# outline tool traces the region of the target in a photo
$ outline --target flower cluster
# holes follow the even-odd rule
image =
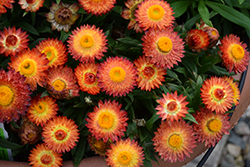
[[[116,6],[116,0],[79,0],[72,4],[59,1],[48,3],[43,0],[19,0],[17,7],[24,13],[23,17],[33,17],[33,25],[41,23],[36,23],[35,16],[41,15],[43,20],[38,31],[19,25],[0,29],[0,56],[2,61],[0,73],[0,122],[11,126],[15,125],[22,144],[27,144],[32,148],[28,159],[31,166],[62,166],[63,155],[70,151],[74,159],[74,165],[78,165],[84,155],[91,156],[95,153],[105,157],[107,165],[114,167],[138,167],[144,164],[155,154],[165,161],[173,162],[182,161],[193,153],[193,149],[200,143],[204,143],[208,147],[213,146],[221,139],[224,134],[229,134],[230,126],[228,113],[232,107],[239,104],[240,94],[237,83],[232,76],[246,70],[250,57],[246,44],[242,42],[238,36],[231,34],[220,39],[219,33],[216,28],[205,25],[202,20],[195,28],[186,30],[184,26],[176,25],[173,9],[167,1],[159,0],[129,0],[123,3],[121,9]],[[4,0],[0,5],[0,14],[8,16],[8,10],[12,8],[14,1],[10,0]],[[86,149],[86,138],[90,148]]]

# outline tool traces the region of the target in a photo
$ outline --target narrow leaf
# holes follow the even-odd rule
[[[184,116],[183,119],[188,120],[197,124],[198,124],[198,123],[194,117],[192,117],[194,116],[190,114],[186,114],[185,118]]]
[[[201,17],[204,22],[205,23],[209,26],[212,27],[213,26],[210,20],[209,19],[210,15],[209,17],[209,12],[206,6],[205,5],[203,0],[201,0],[199,3],[198,7],[198,11]]]
[[[189,5],[191,1],[176,1],[178,2],[174,2],[170,4],[174,12],[174,15],[173,16],[177,18],[178,17],[180,16],[187,11]]]
[[[39,35],[39,34],[35,28],[30,24],[26,22],[19,22],[15,24],[16,27],[20,27],[22,29],[31,33],[35,35]]]
[[[217,12],[225,18],[234,23],[247,29],[250,29],[250,18],[249,18],[240,12],[228,6],[213,2],[207,1],[206,4],[208,6]]]
[[[238,0],[238,1],[240,5],[246,0]]]
[[[153,115],[146,123],[146,127],[148,130],[152,130],[151,129],[153,126],[154,122],[155,122],[159,119],[159,115],[157,115],[156,113],[154,114]]]
[[[80,163],[84,155],[86,143],[86,138],[84,137],[80,137],[80,139],[77,145],[77,148],[74,155],[73,156],[73,161],[74,167],[77,167]]]
[[[4,148],[8,148],[14,150],[23,148],[24,145],[20,145],[15,143],[13,143],[9,141],[8,141],[5,139],[0,138],[0,147]]]

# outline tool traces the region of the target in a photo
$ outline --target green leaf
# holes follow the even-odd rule
[[[78,167],[80,163],[83,158],[85,152],[86,142],[86,137],[80,137],[80,139],[78,143],[77,142],[77,147],[75,152],[73,156],[73,161],[74,167]]]
[[[146,122],[146,128],[149,130],[151,130],[153,126],[154,122],[156,122],[159,118],[159,114],[158,116],[155,112],[152,117]]]
[[[137,45],[141,44],[141,41],[138,40],[133,38],[126,37],[124,38],[118,38],[117,40],[120,42],[131,45]]]
[[[59,4],[61,0],[56,0],[56,3]]]
[[[191,1],[176,1],[178,2],[174,2],[170,4],[174,12],[174,15],[173,16],[177,18],[178,17],[180,16],[187,11],[189,5]]]
[[[240,5],[246,0],[238,0],[238,1]]]
[[[171,70],[169,69],[167,69],[167,75],[175,79],[180,83],[182,83],[179,79],[177,74]]]
[[[35,35],[39,35],[39,34],[35,28],[30,24],[26,22],[19,22],[15,24],[16,27],[20,27],[22,29]]]
[[[128,121],[128,127],[127,125],[126,135],[130,137],[130,138],[134,138],[134,135],[138,134],[137,127],[136,123],[133,121]]]
[[[61,35],[59,39],[60,40],[63,42],[66,41],[66,40],[69,36],[71,34],[70,30],[69,32],[66,32],[62,30],[61,33]]]
[[[240,12],[228,6],[213,2],[207,1],[206,4],[208,6],[217,12],[222,16],[232,22],[247,29],[250,29],[250,18],[249,18]]]
[[[4,148],[8,148],[14,150],[20,149],[23,148],[24,145],[20,145],[15,143],[13,143],[9,141],[8,141],[5,139],[0,138],[0,147]]]
[[[198,7],[198,11],[201,17],[204,22],[205,23],[209,26],[212,27],[213,27],[213,26],[210,20],[209,19],[210,15],[209,17],[209,12],[206,6],[205,5],[203,0],[201,0],[199,3]]]
[[[113,12],[114,11],[120,14],[122,13],[122,6],[116,6],[113,8]]]
[[[182,118],[184,119],[195,123],[198,124],[198,123],[195,118],[194,118],[192,114],[188,113],[188,115],[187,113],[185,117]]]
[[[203,80],[201,76],[198,76],[198,79],[197,79],[194,92],[193,105],[194,110],[198,109],[199,107],[199,105],[201,101],[200,94],[200,89],[202,86]]]
[[[46,90],[41,94],[40,98],[44,97],[45,96],[49,96],[50,95],[48,91]]]
[[[18,126],[16,122],[13,120],[9,123],[15,128],[18,129],[21,127],[19,126]]]

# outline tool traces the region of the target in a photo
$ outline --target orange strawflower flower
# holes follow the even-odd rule
[[[93,0],[95,1],[91,0],[78,0],[79,4],[83,7],[84,10],[90,14],[96,15],[96,16],[100,15],[105,14],[111,10],[114,6],[114,5],[116,2],[116,0]]]
[[[205,108],[200,107],[200,111],[196,112],[197,113],[193,115],[196,120],[198,123],[199,124],[193,123],[193,128],[197,137],[198,137],[197,140],[199,142],[205,142],[205,146],[212,147],[210,146],[214,147],[217,141],[218,142],[219,142],[224,134],[229,134],[229,130],[231,126],[229,122],[229,118],[228,114],[216,113],[216,114]]]
[[[144,0],[129,0],[126,2],[124,2],[127,8],[123,9],[122,14],[121,12],[121,16],[125,19],[130,20],[130,21],[127,27],[129,29],[134,29],[137,33],[140,32],[140,34],[143,30],[140,27],[138,23],[135,19],[135,11],[137,8],[137,6]]]
[[[75,69],[75,75],[78,81],[78,83],[80,87],[81,91],[87,92],[88,93],[94,95],[98,94],[100,92],[100,88],[98,85],[98,81],[96,76],[98,67],[98,64],[92,63],[86,63],[84,64],[80,63]]]
[[[0,15],[7,12],[6,8],[5,7],[9,8],[10,9],[14,8],[12,7],[14,6],[10,3],[15,3],[15,1],[13,0],[1,0],[0,3]]]
[[[114,144],[111,144],[110,146],[111,148],[107,150],[107,154],[106,152],[107,157],[106,161],[107,165],[111,166],[112,167],[139,167],[143,165],[144,156],[143,149],[141,146],[139,146],[138,142],[134,140],[130,140],[128,137],[126,140],[121,139]]]
[[[7,72],[2,69],[0,71],[0,123],[8,122],[6,123],[8,123],[13,120],[16,121],[20,118],[20,115],[25,115],[27,108],[30,104],[31,96],[30,98],[31,93],[29,85],[24,82],[26,78],[13,70],[12,69]]]
[[[147,31],[143,37],[142,38],[143,44],[142,42],[143,48],[143,52],[146,56],[151,58],[151,63],[153,63],[157,65],[158,66],[165,68],[172,68],[174,64],[178,65],[178,61],[181,62],[181,58],[185,57],[184,56],[184,43],[182,39],[178,34],[178,33],[173,31],[173,29],[167,29],[162,31],[155,30],[157,31],[151,30]]]
[[[172,123],[175,119],[177,121],[183,117],[188,113],[188,107],[185,106],[190,102],[187,102],[186,100],[186,96],[181,95],[179,96],[177,95],[177,91],[173,92],[175,93],[167,93],[166,96],[163,92],[163,98],[156,100],[159,104],[155,109],[159,111],[155,114],[158,114],[161,119],[162,117],[162,121],[166,119],[171,121]]]
[[[55,39],[51,38],[47,38],[49,39],[42,40],[36,47],[40,52],[46,54],[46,56],[49,61],[49,66],[51,67],[55,67],[60,65],[64,65],[67,61],[68,60],[66,48],[66,45],[60,41],[56,38]]]
[[[138,81],[138,87],[142,89],[141,90],[151,91],[151,89],[159,88],[159,85],[162,85],[162,82],[166,80],[165,79],[164,75],[166,75],[166,71],[164,68],[160,67],[156,67],[154,64],[150,63],[150,59],[145,57],[146,56],[141,56],[133,62],[137,68],[138,73],[137,83]]]
[[[109,140],[106,142],[105,142],[101,139],[97,140],[95,137],[90,134],[89,133],[87,140],[88,138],[88,142],[91,148],[91,150],[92,150],[96,153],[94,154],[99,154],[100,156],[105,157],[106,155],[107,149],[111,148],[110,147],[111,142]]]
[[[92,26],[88,25],[84,25],[79,28],[76,28],[76,30],[72,31],[72,36],[71,34],[67,41],[68,43],[69,51],[72,55],[75,60],[79,60],[81,62],[94,62],[95,58],[99,60],[100,59],[105,55],[102,53],[107,51],[107,40],[105,34],[101,31],[104,31],[100,29],[95,27],[95,25]]]
[[[113,97],[118,96],[126,96],[126,94],[132,91],[136,85],[137,74],[136,76],[137,71],[133,63],[128,60],[128,59],[121,57],[115,56],[117,57],[108,57],[105,61],[100,64],[100,68],[98,69],[97,78],[98,76],[99,86],[100,86],[102,90],[106,91],[106,94],[113,95]]]
[[[29,164],[33,167],[61,167],[63,159],[62,158],[62,154],[51,150],[49,148],[48,149],[44,143],[40,144],[37,144],[36,147],[31,150],[29,155],[29,159],[27,159],[31,162]]]
[[[235,71],[233,72],[237,73],[241,73],[246,70],[247,65],[248,67],[249,61],[249,51],[247,51],[247,44],[241,42],[239,37],[235,36],[237,35],[230,34],[229,36],[226,35],[220,42],[222,43],[218,46],[221,52],[221,56],[222,58],[223,64],[229,72]]]
[[[215,76],[205,80],[201,88],[201,93],[200,93],[202,100],[206,107],[208,109],[217,113],[224,113],[228,111],[232,106],[232,103],[234,103],[234,100],[233,95],[234,97],[233,91],[231,87],[227,81],[224,80],[226,79],[220,78]]]
[[[159,152],[159,156],[165,161],[169,161],[172,163],[177,161],[183,161],[186,157],[190,157],[190,153],[193,153],[192,149],[196,147],[196,139],[192,126],[191,126],[182,119],[178,122],[179,121],[170,122],[172,121],[166,121],[161,123],[159,128],[157,128],[157,132],[154,132],[155,136],[152,140],[156,151]]]
[[[95,138],[98,140],[102,139],[106,143],[109,139],[113,142],[119,140],[117,139],[123,136],[125,131],[126,131],[126,126],[128,125],[126,121],[128,120],[127,116],[127,112],[123,110],[121,110],[122,105],[115,101],[115,100],[111,102],[109,99],[109,101],[105,100],[104,103],[101,100],[98,102],[98,106],[95,106],[94,111],[87,114],[89,118],[86,118],[87,123],[86,126]]]
[[[39,125],[43,126],[42,127],[46,124],[48,120],[56,116],[57,112],[59,108],[56,102],[56,100],[51,97],[47,96],[45,96],[41,98],[41,95],[37,95],[31,100],[31,104],[28,109],[27,114],[28,119],[32,122],[38,126]]]
[[[52,1],[52,5],[50,8],[50,12],[45,14],[46,17],[48,22],[51,22],[52,30],[58,29],[56,30],[59,31],[63,30],[66,32],[68,32],[71,27],[79,17],[80,15],[80,14],[76,12],[78,11],[80,7],[79,7],[77,3],[71,4],[67,4],[60,1],[59,5],[53,2]]]
[[[155,30],[162,30],[167,28],[168,27],[172,27],[173,22],[175,18],[173,17],[173,13],[174,14],[172,9],[167,1],[159,0],[145,0],[138,5],[138,9],[136,10],[135,19],[139,24],[140,27],[145,31],[151,28]]]
[[[22,76],[23,74],[26,78],[25,82],[29,84],[30,84],[31,88],[32,91],[37,89],[37,84],[41,86],[43,86],[46,84],[45,79],[47,76],[47,70],[49,66],[48,65],[49,62],[45,55],[40,53],[36,48],[34,48],[31,50],[29,49],[19,52],[16,57],[12,56],[10,60],[9,66],[17,71],[19,71]]]
[[[189,47],[194,51],[201,52],[201,50],[206,50],[209,45],[209,37],[207,33],[205,31],[196,29],[191,29],[191,30],[187,32],[187,35],[185,39]]]
[[[6,56],[10,56],[8,55],[14,56],[19,52],[27,48],[28,48],[28,43],[29,39],[27,38],[28,36],[26,33],[26,31],[23,32],[20,27],[17,31],[15,26],[14,25],[11,29],[10,26],[7,30],[7,28],[4,28],[4,31],[0,31],[0,54],[4,54]]]
[[[46,126],[43,127],[43,130],[42,135],[44,139],[43,140],[46,146],[50,149],[59,153],[61,153],[67,151],[67,152],[74,148],[75,145],[76,147],[76,142],[78,141],[79,137],[79,130],[77,129],[78,127],[74,121],[70,119],[69,119],[65,116],[59,116],[49,120],[46,125]]]
[[[44,0],[19,0],[18,5],[19,3],[22,9],[25,9],[26,12],[34,12],[38,11],[40,7],[43,7]]]
[[[79,96],[79,87],[77,84],[77,80],[71,68],[67,66],[57,66],[59,67],[54,67],[49,69],[48,73],[48,77],[46,78],[47,82],[46,88],[48,92],[49,92],[51,96],[57,99],[70,99],[74,97]]]
[[[235,105],[236,107],[239,103],[240,97],[240,92],[238,87],[238,83],[236,81],[235,83],[233,77],[225,77],[227,76],[223,77],[224,80],[228,82],[231,87],[233,91],[234,106]]]

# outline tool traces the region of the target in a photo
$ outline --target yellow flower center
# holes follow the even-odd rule
[[[176,101],[170,101],[167,105],[166,107],[167,111],[171,113],[175,113],[176,112],[178,108],[178,103],[177,105]]]
[[[176,134],[174,134],[170,136],[168,140],[169,145],[174,148],[178,148],[182,145],[183,141],[180,135]]]
[[[213,92],[212,96],[214,100],[219,101],[223,99],[224,99],[225,93],[223,89],[219,88],[215,88],[213,91]]]
[[[162,19],[164,15],[164,9],[159,5],[151,5],[153,6],[149,7],[148,12],[149,19],[150,18],[154,20],[158,20],[157,21]]]
[[[216,119],[213,119],[209,121],[208,120],[207,127],[211,132],[216,132],[220,131],[220,130],[222,126],[222,122],[221,121]]]
[[[34,107],[37,112],[39,113],[43,113],[46,109],[46,105],[44,103],[40,102]]]
[[[163,52],[168,52],[172,50],[172,43],[171,39],[170,39],[167,37],[161,37],[158,42],[157,45],[159,49]]]
[[[114,116],[110,113],[106,111],[105,111],[101,113],[98,119],[98,123],[101,128],[108,129],[112,128],[114,124]]]
[[[0,85],[0,106],[5,106],[3,107],[8,106],[9,106],[13,100],[14,96],[14,94],[11,88],[7,87],[9,86],[2,85],[1,87]]]
[[[56,132],[54,134],[56,139],[60,141],[65,139],[67,136],[67,132],[66,134],[65,130],[61,129],[60,129],[56,130]]]
[[[130,164],[131,160],[132,162],[132,156],[130,152],[126,151],[121,151],[123,152],[120,152],[117,158],[119,163],[123,165],[127,165]]]
[[[35,72],[37,67],[36,66],[35,62],[31,60],[27,60],[23,61],[20,65],[20,70],[19,70],[22,75],[29,76],[33,75]]]
[[[30,139],[32,139],[33,138],[35,134],[33,132],[29,132],[31,133],[28,133],[27,137]]]
[[[109,76],[111,80],[118,83],[119,82],[121,82],[125,79],[126,73],[124,69],[120,67],[115,67],[111,69],[109,73]]]
[[[95,149],[99,152],[103,152],[104,153],[105,152],[107,148],[106,143],[103,142],[103,140],[94,140],[93,145]]]
[[[52,163],[53,159],[53,158],[50,154],[44,153],[40,158],[41,163],[47,166],[48,165]]]
[[[212,30],[211,34],[214,36],[218,35],[217,34],[217,31],[213,30]]]
[[[242,59],[244,57],[245,53],[245,52],[241,45],[237,44],[234,44],[232,48],[232,51],[231,52],[234,58],[237,59]]]
[[[80,45],[84,48],[89,48],[93,46],[94,45],[94,41],[93,37],[92,37],[89,35],[83,35],[80,40]]]
[[[55,80],[52,84],[53,88],[57,91],[61,91],[65,89],[66,88],[66,84],[63,80],[59,79]]]
[[[43,49],[42,53],[46,54],[47,59],[50,61],[52,61],[55,57],[57,54],[57,50],[53,47],[45,47],[47,48]]]

